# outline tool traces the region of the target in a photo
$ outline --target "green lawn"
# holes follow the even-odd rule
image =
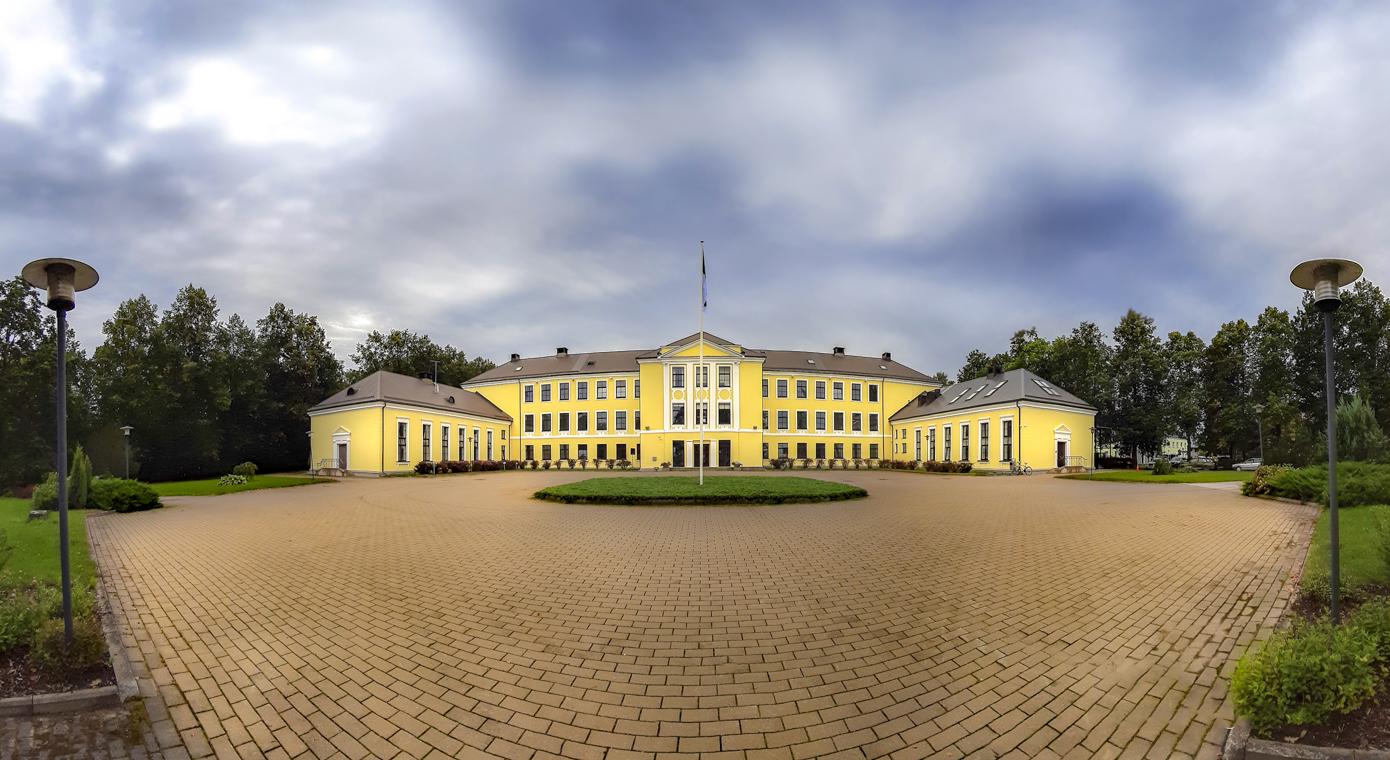
[[[663,476],[658,477],[604,477],[549,487],[536,492],[536,498],[569,503],[593,503],[641,505],[663,502],[698,504],[766,504],[819,502],[867,497],[865,489],[839,483],[791,476],[706,476],[702,487],[695,476]]]
[[[1119,482],[1171,483],[1196,483],[1242,481],[1249,481],[1253,476],[1253,472],[1223,471],[1206,471],[1158,476],[1153,475],[1149,470],[1118,470],[1087,474],[1078,474],[1058,476],[1067,479]]]
[[[1340,574],[1342,587],[1349,588],[1369,584],[1383,586],[1390,585],[1390,576],[1379,554],[1379,539],[1376,529],[1376,523],[1370,506],[1338,509],[1340,556]],[[1327,578],[1330,574],[1330,510],[1323,509],[1317,520],[1303,574],[1305,578]]]
[[[31,502],[24,499],[0,498],[0,530],[5,531],[5,543],[15,549],[3,569],[14,579],[36,578],[55,585],[61,581],[58,533],[58,514],[54,510],[45,521],[26,522]],[[95,567],[88,548],[85,526],[85,511],[69,510],[69,525],[70,560],[74,587],[80,587],[90,584],[95,576]]]
[[[318,483],[333,482],[327,479],[312,480],[305,478],[270,476],[258,476],[246,484],[234,486],[218,486],[218,478],[200,480],[157,483],[150,484],[160,497],[207,495],[217,495],[244,491],[306,485],[316,482]]]

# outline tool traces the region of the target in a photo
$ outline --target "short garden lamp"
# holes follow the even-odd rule
[[[1260,404],[1255,404],[1253,408],[1257,416],[1257,428],[1259,435],[1259,443],[1260,461],[1261,465],[1265,465],[1263,450],[1262,419],[1262,413],[1266,407]]]
[[[122,426],[120,429],[123,433],[125,444],[126,479],[130,478],[129,460],[130,442],[130,435],[133,428],[132,426]]]
[[[75,308],[75,293],[89,289],[97,284],[99,277],[95,269],[81,262],[69,259],[50,258],[32,261],[22,269],[22,277],[31,286],[46,291],[47,305],[56,312],[56,378],[55,389],[57,417],[56,461],[59,516],[59,537],[65,640],[70,644],[73,638],[73,622],[67,511],[66,392],[65,360],[67,324],[66,312]]]
[[[1331,595],[1330,611],[1333,624],[1339,623],[1339,547],[1336,468],[1334,344],[1333,339],[1333,314],[1341,304],[1339,289],[1357,280],[1363,272],[1361,265],[1348,260],[1334,259],[1316,259],[1297,265],[1290,275],[1292,284],[1313,292],[1315,309],[1323,314],[1324,325],[1326,398],[1327,402],[1327,433],[1329,480],[1328,502],[1330,525]]]

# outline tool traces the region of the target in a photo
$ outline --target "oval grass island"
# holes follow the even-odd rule
[[[684,476],[630,476],[596,478],[544,488],[533,494],[538,499],[573,504],[600,504],[638,506],[661,505],[726,505],[811,503],[865,498],[868,494],[863,488],[829,481],[787,476],[706,476],[704,485],[700,486],[696,477]]]

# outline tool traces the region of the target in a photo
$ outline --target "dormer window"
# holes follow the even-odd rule
[[[351,396],[357,394],[357,389],[354,387],[349,387],[346,391],[346,396]]]

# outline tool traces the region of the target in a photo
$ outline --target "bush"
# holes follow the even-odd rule
[[[30,644],[41,623],[53,613],[61,615],[61,592],[58,587],[45,585],[26,587],[12,583],[7,580],[0,590],[0,652],[7,652],[16,647]]]
[[[50,472],[42,483],[35,486],[31,497],[31,510],[52,510],[57,509],[57,478],[56,473]]]
[[[247,484],[247,479],[240,475],[224,475],[218,481],[218,486],[222,487],[243,485]]]
[[[138,481],[112,478],[101,478],[93,481],[90,502],[91,508],[116,511],[124,513],[154,509],[162,506],[158,495],[152,487]]]
[[[415,465],[414,472],[421,475],[434,474],[436,470],[435,463],[428,461],[422,460]]]
[[[1153,475],[1158,476],[1173,474],[1173,467],[1171,461],[1163,457],[1161,457],[1155,460],[1153,467]]]
[[[240,476],[249,481],[253,480],[258,468],[255,463],[249,461],[236,465],[232,470],[232,474]]]
[[[1333,626],[1326,620],[1313,623],[1300,623],[1271,637],[1256,653],[1247,652],[1238,663],[1231,680],[1230,691],[1238,715],[1249,717],[1255,734],[1266,737],[1281,724],[1320,724],[1334,714],[1351,712],[1373,695],[1379,675],[1379,643],[1371,632],[1354,625]]]
[[[1338,506],[1349,507],[1378,504],[1390,504],[1390,465],[1361,462],[1338,462]],[[1288,470],[1271,476],[1267,482],[1268,493],[1282,497],[1327,504],[1327,481],[1328,473],[1326,465],[1315,465],[1310,467]]]
[[[39,624],[33,636],[29,657],[32,664],[52,674],[57,674],[101,664],[108,660],[108,651],[103,629],[96,615],[89,610],[83,615],[74,610],[74,636],[70,645],[66,640],[64,622],[60,614],[57,618],[50,617]]]
[[[68,503],[70,508],[77,509],[87,509],[90,487],[92,479],[92,468],[90,460],[84,452],[82,447],[77,445],[70,468],[68,483]]]
[[[1242,494],[1249,496],[1254,496],[1271,494],[1270,479],[1292,470],[1293,468],[1287,465],[1262,465],[1255,470],[1251,480],[1242,485]]]

